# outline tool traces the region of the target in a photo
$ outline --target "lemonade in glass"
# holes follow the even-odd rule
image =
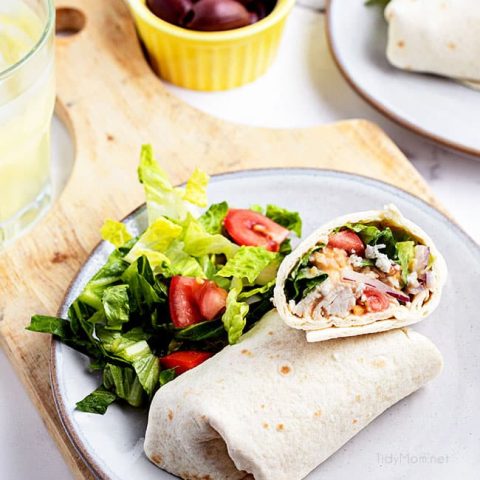
[[[39,218],[49,205],[51,197],[50,172],[50,129],[55,97],[54,70],[54,13],[53,0],[0,0],[0,247],[17,236]]]

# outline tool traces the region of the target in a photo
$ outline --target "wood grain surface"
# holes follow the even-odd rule
[[[83,29],[75,35],[57,38],[58,112],[68,126],[75,141],[76,159],[73,173],[62,195],[42,222],[0,255],[0,337],[3,347],[76,477],[80,479],[93,478],[71,445],[58,419],[49,384],[49,337],[24,331],[33,313],[55,314],[69,284],[89,253],[100,239],[99,230],[105,217],[122,218],[143,201],[143,194],[135,175],[141,143],[152,143],[160,161],[175,182],[183,182],[195,166],[200,166],[211,174],[247,168],[301,166],[335,169],[367,175],[401,187],[432,203],[436,203],[425,182],[399,150],[378,127],[361,119],[304,129],[262,129],[228,123],[200,112],[172,96],[150,69],[143,56],[128,9],[122,0],[59,0],[57,6],[62,27],[81,28],[83,14],[86,21]]]

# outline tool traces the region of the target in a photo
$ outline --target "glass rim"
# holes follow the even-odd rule
[[[52,30],[54,23],[55,15],[54,0],[46,0],[47,8],[47,20],[45,26],[41,35],[39,39],[33,47],[21,58],[15,63],[11,65],[5,70],[0,70],[0,81],[11,75],[29,61],[43,46],[46,42]]]

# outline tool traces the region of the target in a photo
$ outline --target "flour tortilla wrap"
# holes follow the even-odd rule
[[[391,64],[402,69],[436,74],[460,80],[480,81],[480,75],[480,2],[476,0],[423,0],[419,1],[405,0],[392,0],[388,5],[385,11],[385,16],[389,26],[388,36],[387,57]]]
[[[156,392],[150,409],[144,449],[149,459],[158,466],[184,479],[235,480],[245,479],[268,480],[300,480],[337,450],[385,410],[435,377],[441,370],[442,358],[435,346],[420,334],[402,329],[380,334],[308,344],[302,332],[288,328],[273,309],[237,344],[228,347],[198,367],[185,373]],[[379,447],[389,439],[377,438]]]
[[[274,302],[281,316],[289,326],[307,331],[307,340],[312,342],[357,335],[380,332],[413,324],[430,315],[438,305],[447,273],[445,261],[431,239],[421,228],[405,218],[393,204],[383,209],[349,214],[335,219],[319,228],[306,239],[290,254],[283,261],[279,269],[274,295]],[[304,305],[310,301],[312,305],[319,298],[314,291],[308,295],[303,302],[294,301],[286,290],[290,274],[298,265],[302,258],[308,257],[308,253],[319,244],[327,244],[332,233],[347,224],[364,224],[368,225],[380,223],[397,231],[403,232],[420,245],[427,254],[428,268],[429,272],[420,274],[428,277],[428,287],[414,295],[405,296],[399,287],[393,288],[393,295],[383,294],[389,301],[389,306],[384,311],[355,313],[355,311],[340,313],[324,314],[317,307],[310,312]],[[347,289],[366,288],[375,287],[375,282],[358,280],[358,274],[352,273],[353,268],[349,265],[341,270],[341,281],[337,284],[330,278],[316,289],[321,290],[329,281],[341,294],[362,296],[360,291],[350,294]],[[403,301],[398,300],[396,293],[402,294]],[[352,308],[356,300],[352,298]],[[423,288],[420,282],[417,289]],[[354,274],[356,282],[351,281]],[[409,277],[409,282],[415,279]],[[398,269],[399,265],[392,264]]]

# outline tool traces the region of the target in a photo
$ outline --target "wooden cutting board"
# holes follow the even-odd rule
[[[172,96],[154,75],[145,61],[127,8],[121,0],[58,0],[58,24],[62,30],[80,31],[71,37],[57,37],[58,98],[57,111],[69,127],[76,144],[76,160],[72,176],[62,195],[45,219],[29,233],[0,255],[0,336],[4,348],[75,476],[80,479],[93,478],[69,442],[57,416],[49,385],[49,338],[28,332],[24,329],[33,313],[55,314],[69,284],[89,253],[100,239],[99,230],[106,217],[121,219],[144,200],[135,174],[141,143],[152,143],[160,160],[175,182],[183,182],[195,166],[200,166],[211,174],[247,168],[301,166],[335,169],[367,175],[401,187],[432,203],[436,203],[426,183],[399,150],[378,127],[361,119],[304,129],[280,130],[240,126],[211,117],[198,111]]]

